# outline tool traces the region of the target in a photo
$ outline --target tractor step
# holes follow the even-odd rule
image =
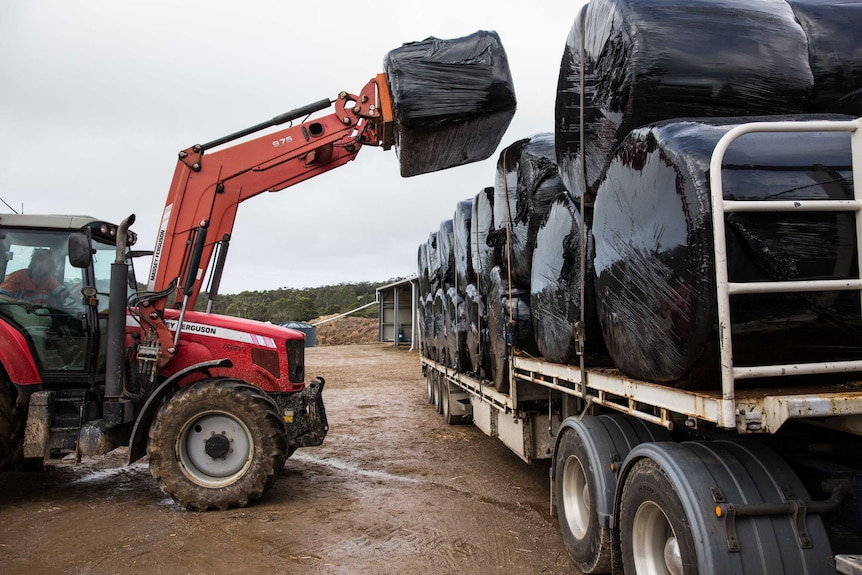
[[[24,453],[25,457],[43,459],[45,465],[62,465],[76,462],[67,456],[76,454],[87,390],[80,389],[35,392],[30,396],[29,413],[25,430]]]

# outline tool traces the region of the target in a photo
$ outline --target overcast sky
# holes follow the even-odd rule
[[[491,2],[390,0],[307,2],[248,0],[123,0],[3,0],[0,11],[0,197],[18,212],[84,214],[115,222],[135,212],[139,250],[152,248],[179,149],[215,139],[342,91],[356,93],[383,68],[383,58],[392,48],[429,37],[457,38],[479,30],[496,30],[507,52],[519,106],[498,151],[483,163],[402,179],[395,151],[364,147],[354,162],[278,193],[260,195],[240,205],[221,293],[307,287],[362,281],[381,282],[416,274],[417,248],[442,221],[452,217],[457,203],[493,183],[497,155],[505,145],[536,133],[553,131],[553,110],[558,72],[567,34],[582,2],[503,0]]]

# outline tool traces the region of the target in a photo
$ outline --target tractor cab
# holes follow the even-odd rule
[[[115,259],[117,226],[82,216],[32,216],[11,214],[0,217],[0,320],[23,335],[31,352],[36,369],[44,384],[60,383],[85,385],[103,382],[105,377],[105,353],[108,298],[111,265]],[[132,294],[135,290],[134,275],[130,273],[129,289]]]

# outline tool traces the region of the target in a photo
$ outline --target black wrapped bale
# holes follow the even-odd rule
[[[810,67],[814,78],[812,105],[814,111],[862,115],[862,18],[862,2],[855,0],[787,0],[807,36]]]
[[[577,363],[577,337],[585,338],[584,352],[595,359],[590,364],[595,365],[597,356],[606,354],[596,311],[595,298],[592,237],[589,228],[589,221],[585,222],[568,193],[563,192],[552,203],[537,232],[530,287],[530,305],[536,345],[541,355],[548,361],[559,363]],[[583,328],[579,336],[576,327],[582,320],[581,307],[581,290],[583,286]],[[582,231],[585,237],[584,273],[582,282]]]
[[[573,195],[583,188],[589,206],[616,147],[633,128],[671,118],[744,116],[806,112],[813,82],[807,54],[807,39],[785,0],[591,0],[581,11],[571,28],[562,59],[555,106],[557,159],[562,180]],[[581,167],[580,135],[580,96],[584,94],[584,171]],[[584,73],[583,88],[580,79],[581,61]]]
[[[708,167],[714,145],[732,126],[748,119],[671,122],[635,130],[619,147],[598,192],[594,217],[596,296],[604,338],[616,366],[631,377],[695,388],[719,386],[714,258]],[[734,364],[739,366],[851,359],[862,355],[859,295],[853,291],[824,293],[739,295],[731,299]],[[853,216],[848,213],[779,212],[770,214],[737,212],[726,215],[730,282],[857,277]],[[730,147],[723,165],[725,199],[849,199],[852,195],[849,134],[842,133],[747,134]]]
[[[499,248],[495,240],[493,202],[494,204],[494,187],[486,187],[475,196],[473,202],[471,222],[471,253],[476,279],[477,287],[482,295],[487,295],[491,272],[494,267],[500,264]]]
[[[439,250],[439,244],[438,240],[439,230],[430,233],[426,244],[427,248],[428,268],[428,273],[430,288],[429,292],[433,294],[438,289],[442,287],[441,278],[440,262],[438,250]]]
[[[455,284],[459,292],[463,297],[467,285],[475,283],[475,273],[473,267],[471,252],[471,239],[470,232],[472,220],[472,200],[468,199],[458,203],[453,219],[455,270]]]
[[[507,335],[511,334],[511,346],[532,355],[536,355],[529,304],[530,295],[528,290],[510,286],[507,281],[500,266],[492,268],[489,290],[486,300],[489,331],[489,345],[492,383],[496,389],[502,393],[509,393],[508,350]]]
[[[471,371],[470,361],[467,353],[466,338],[467,324],[466,311],[464,299],[454,286],[446,290],[445,311],[446,337],[446,365],[462,373]]]
[[[430,268],[428,258],[428,246],[427,242],[419,245],[417,255],[417,278],[419,293],[423,296],[431,291],[431,286],[429,274]]]
[[[418,319],[421,332],[421,352],[424,357],[434,359],[436,351],[436,339],[433,311],[434,294],[437,288],[432,287],[431,274],[431,263],[429,255],[430,244],[436,242],[432,233],[429,240],[419,245],[417,261],[418,266]]]
[[[466,343],[472,372],[477,378],[487,380],[491,379],[490,353],[488,336],[489,334],[487,312],[484,297],[480,295],[475,284],[468,284],[465,290],[465,313],[467,322]]]
[[[455,262],[454,258],[453,235],[453,220],[449,219],[441,222],[437,238],[437,253],[441,285],[444,289],[454,285],[454,280]]]
[[[446,327],[446,293],[444,289],[440,288],[433,294],[432,305],[432,336],[431,340],[432,344],[431,355],[432,359],[438,362],[445,364],[447,360]]]
[[[531,257],[538,227],[550,204],[559,193],[565,190],[557,172],[553,134],[537,134],[531,137],[517,141],[502,151],[497,161],[493,207],[494,213],[493,218],[496,240],[500,247],[501,263],[510,271],[512,283],[522,286],[529,286],[531,270]]]
[[[480,31],[465,37],[448,40],[433,38],[407,44],[389,52],[383,63],[392,96],[395,118],[395,143],[399,156],[401,175],[406,177],[448,168],[486,159],[494,153],[516,110],[516,97],[506,54],[497,34],[491,31]]]
[[[434,341],[433,302],[433,293],[421,293],[419,299],[419,318],[421,333],[421,352],[423,357],[429,358],[433,358]]]

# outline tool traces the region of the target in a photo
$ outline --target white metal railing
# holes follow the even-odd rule
[[[755,122],[734,127],[720,139],[713,152],[710,165],[710,187],[712,195],[712,205],[718,321],[720,345],[722,392],[719,408],[718,425],[725,428],[736,428],[735,397],[735,380],[747,378],[862,371],[862,361],[847,361],[741,367],[734,367],[730,313],[730,295],[737,294],[847,290],[862,290],[862,279],[759,282],[736,283],[728,280],[725,214],[729,212],[768,212],[791,211],[800,212],[823,211],[837,212],[846,211],[855,213],[857,252],[860,273],[862,273],[862,118],[851,121],[811,121]],[[722,168],[725,152],[735,140],[746,134],[757,132],[838,132],[850,132],[854,191],[854,200],[744,201],[725,201],[723,195]]]

